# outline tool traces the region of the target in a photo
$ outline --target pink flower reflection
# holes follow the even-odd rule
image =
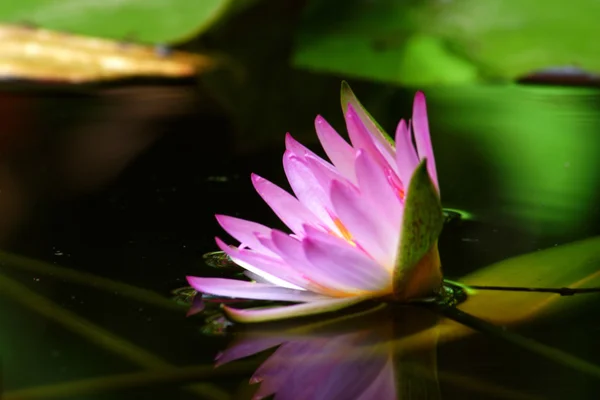
[[[217,357],[217,366],[279,346],[274,352],[252,375],[249,383],[260,385],[252,399],[260,399],[274,395],[275,399],[293,400],[298,399],[376,399],[387,400],[397,399],[399,394],[417,386],[422,390],[419,395],[427,395],[435,399],[439,394],[435,366],[435,355],[436,337],[431,342],[431,346],[417,357],[397,346],[398,328],[389,312],[385,309],[353,317],[282,328],[277,326],[270,330],[255,329],[245,332],[227,349]],[[421,329],[435,322],[432,314],[418,310],[418,314],[411,311],[402,317],[400,335],[414,333],[414,329]]]

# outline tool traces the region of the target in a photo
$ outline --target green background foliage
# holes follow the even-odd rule
[[[384,0],[375,1],[349,0],[341,7],[335,2],[313,0],[307,8],[297,38],[294,65],[312,70],[346,74],[358,77],[413,86],[440,84],[460,84],[491,80],[510,80],[547,67],[575,66],[590,71],[600,71],[600,44],[590,38],[590,32],[597,31],[597,17],[600,13],[600,3],[590,0],[574,0],[567,4],[558,0],[498,0],[406,1]]]
[[[189,39],[209,28],[233,12],[244,8],[257,0],[87,0],[25,0],[21,1],[4,1],[0,3],[0,22],[27,23],[46,28],[86,35],[103,37],[119,40],[131,40],[154,43],[171,43]]]

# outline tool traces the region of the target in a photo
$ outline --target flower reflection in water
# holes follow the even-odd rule
[[[440,397],[437,375],[437,361],[436,357],[437,331],[429,328],[435,325],[438,317],[429,311],[412,307],[400,307],[391,312],[393,307],[383,306],[377,309],[343,317],[309,323],[281,324],[246,328],[232,344],[217,357],[217,366],[278,346],[274,352],[254,373],[249,382],[261,384],[252,398],[260,399],[273,395],[275,399],[436,399]],[[410,350],[396,339],[417,333],[426,334],[428,343],[417,351]]]

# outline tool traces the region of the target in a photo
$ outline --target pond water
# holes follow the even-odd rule
[[[216,250],[214,236],[225,236],[214,220],[214,213],[229,214],[280,227],[280,223],[252,190],[248,174],[255,172],[285,186],[281,163],[284,131],[267,150],[248,153],[235,152],[231,121],[202,107],[187,87],[136,87],[98,93],[35,93],[10,90],[1,95],[0,230],[0,360],[3,399],[250,399],[258,386],[248,384],[258,366],[264,394],[275,391],[279,399],[338,398],[467,399],[597,399],[600,392],[599,294],[555,295],[527,293],[503,304],[513,293],[500,293],[472,313],[501,328],[484,332],[429,329],[444,323],[443,318],[424,309],[388,308],[370,312],[359,308],[356,315],[267,326],[207,330],[203,314],[186,318],[186,308],[171,299],[173,290],[186,285],[185,275],[226,276],[230,273],[203,265],[202,254]],[[600,287],[600,241],[562,252],[568,243],[600,235],[600,92],[594,89],[513,85],[427,90],[431,126],[444,207],[462,211],[461,219],[448,222],[440,240],[440,252],[446,277],[456,280],[508,258],[533,252],[533,258],[517,261],[482,284],[516,286],[542,286],[551,280],[557,288],[585,281],[580,287]],[[401,91],[392,93],[380,119],[391,129],[395,120],[408,114],[412,93]],[[535,267],[539,250],[550,248],[558,252],[540,258],[541,270]],[[214,359],[220,353],[220,361],[252,354],[214,369]],[[518,313],[533,310],[525,319]]]

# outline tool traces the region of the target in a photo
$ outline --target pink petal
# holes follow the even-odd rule
[[[301,159],[303,159],[308,156],[315,157],[320,159],[324,162],[327,162],[324,160],[309,149],[293,138],[291,134],[287,133],[285,137],[285,142],[286,150]]]
[[[223,229],[242,244],[255,250],[263,252],[267,254],[273,253],[260,244],[260,242],[256,236],[257,234],[266,235],[270,235],[271,229],[263,225],[253,222],[229,216],[221,215],[216,215],[216,219]]]
[[[216,357],[216,362],[215,366],[217,367],[232,361],[250,356],[279,345],[287,340],[284,338],[265,335],[259,335],[261,336],[248,338],[249,337],[244,337],[231,345]]]
[[[321,225],[321,221],[305,206],[297,199],[282,189],[265,179],[255,174],[252,174],[252,181],[256,190],[263,199],[272,209],[279,218],[295,233],[299,235],[303,235],[303,224],[310,224],[317,226]]]
[[[412,123],[415,139],[419,159],[427,158],[427,165],[429,174],[436,187],[439,190],[436,168],[434,157],[428,122],[425,95],[420,91],[416,93],[413,105],[413,112]]]
[[[360,297],[349,297],[347,298],[325,300],[279,307],[248,309],[238,309],[224,306],[224,309],[231,319],[238,322],[253,323],[286,319],[336,311],[356,304],[367,299]]]
[[[291,187],[298,200],[316,216],[322,223],[327,225],[330,229],[335,227],[328,211],[331,207],[328,191],[329,182],[326,182],[327,186],[322,186],[320,182],[324,179],[317,179],[312,169],[307,165],[306,161],[301,159],[287,150],[284,155],[283,162],[285,172]]]
[[[404,120],[401,120],[397,128],[395,137],[396,147],[396,160],[399,177],[403,185],[403,189],[406,190],[411,177],[419,163],[419,161],[412,141],[411,134]]]
[[[263,277],[259,275],[254,273],[247,270],[245,270],[243,274],[248,278],[253,281],[259,283],[263,283],[272,284],[270,280],[266,279]]]
[[[282,232],[274,230],[271,234],[271,238],[261,238],[264,245],[272,248],[292,268],[305,278],[308,282],[306,289],[318,293],[322,293],[331,296],[331,292],[353,293],[363,287],[354,280],[348,278],[349,270],[347,266],[340,268],[334,268],[330,265],[315,265],[308,260],[306,256],[303,243],[299,240],[289,236]],[[316,237],[320,234],[334,242],[336,246],[352,247],[343,240],[309,227],[306,227],[307,233],[310,237]]]
[[[398,397],[363,397],[362,395],[368,392],[372,384],[381,374],[386,372],[386,365],[390,357],[381,347],[376,344],[369,346],[365,343],[359,343],[360,338],[364,339],[364,335],[360,335],[357,339],[358,343],[353,346],[349,343],[336,365],[328,375],[328,379],[319,387],[319,399],[333,399],[350,398],[355,399],[359,398],[367,400],[368,399],[394,400]]]
[[[393,155],[393,149],[391,144],[391,140],[383,130],[360,102],[348,85],[343,83],[342,86],[341,97],[342,107],[345,112],[347,112],[348,108],[352,107],[360,119],[367,130],[374,139],[375,142],[381,143],[380,150],[387,152],[391,155]]]
[[[202,294],[198,294],[196,295],[195,295],[189,308],[186,314],[186,318],[202,312],[205,308],[205,304],[202,298]]]
[[[324,296],[307,291],[290,289],[270,284],[263,284],[231,279],[215,278],[205,278],[189,276],[187,278],[190,285],[199,292],[220,296],[236,298],[252,299],[276,301],[307,302],[328,299]]]
[[[396,256],[400,232],[399,226],[392,229],[389,223],[379,217],[379,213],[373,213],[373,205],[365,202],[360,195],[347,186],[337,181],[333,181],[331,188],[331,199],[336,214],[354,239],[363,249],[380,264],[391,271],[393,268]]]
[[[331,337],[320,337],[310,336],[303,340],[288,342],[278,348],[272,356],[256,371],[254,378],[262,383],[259,392],[263,394],[270,394],[276,392],[276,399],[352,399],[368,387],[380,368],[382,358],[384,363],[388,355],[379,353],[377,348],[365,343],[365,332],[350,334],[341,334]],[[266,391],[263,386],[267,387]]]
[[[394,368],[393,358],[389,356],[385,366],[373,380],[369,388],[356,399],[358,400],[385,399],[396,399],[398,398],[396,378]],[[407,385],[410,389],[410,384]],[[434,385],[433,381],[431,385]]]
[[[256,275],[260,276],[270,283],[287,288],[303,290],[307,282],[295,271],[288,266],[285,262],[280,259],[251,250],[234,248],[227,245],[217,237],[216,242],[220,249],[228,254],[236,264]]]
[[[287,383],[305,369],[310,368],[310,358],[314,356],[315,350],[319,350],[314,342],[309,339],[305,340],[288,342],[279,347],[252,375],[251,382],[261,382],[261,386],[254,396],[254,399],[260,399],[271,395],[277,392],[276,398],[284,397],[288,391]],[[305,397],[296,397],[299,398],[307,398]]]
[[[301,241],[287,235],[282,232],[274,231],[271,234],[271,239],[279,253],[278,254],[293,268],[310,282],[316,283],[317,285],[310,284],[306,287],[313,291],[317,292],[323,288],[336,291],[348,292],[354,288],[346,285],[334,271],[314,267],[307,259]]]
[[[387,291],[391,291],[391,274],[374,260],[355,247],[342,240],[327,234],[315,230],[310,232],[303,240],[303,247],[306,257],[316,270],[321,270],[330,272],[337,277],[340,283],[354,289],[349,291],[355,295],[365,295],[369,292],[373,292],[379,295]]]
[[[354,177],[352,181],[340,174],[339,170],[327,163],[321,161],[321,159],[312,157],[313,156],[308,156],[304,159],[306,163],[313,173],[315,177],[318,181],[320,185],[328,190],[332,180],[339,180],[344,182],[350,185],[354,185],[356,181],[356,177]]]
[[[350,104],[345,115],[348,132],[352,143],[355,150],[363,149],[370,154],[377,163],[383,167],[385,166],[396,169],[396,162],[391,149],[387,149],[390,145],[385,141],[386,148],[382,150],[377,146],[382,144],[377,142],[373,134],[369,132],[362,121],[354,108]]]
[[[403,206],[398,194],[394,189],[391,182],[386,176],[389,171],[384,171],[375,163],[370,154],[360,150],[358,153],[356,163],[356,171],[358,183],[360,191],[366,202],[370,203],[372,208],[373,212],[378,214],[381,221],[387,223],[391,230],[400,230],[401,217]]]
[[[315,129],[324,150],[331,161],[344,177],[354,182],[355,181],[354,164],[355,151],[329,124],[325,119],[318,115],[315,121]]]

